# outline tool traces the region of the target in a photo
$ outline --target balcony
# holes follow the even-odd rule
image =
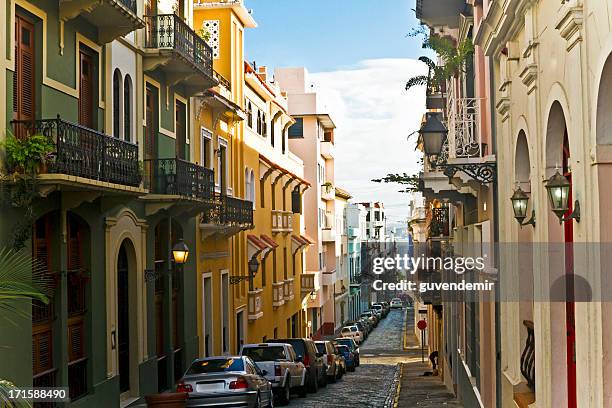
[[[295,279],[292,278],[284,280],[284,297],[285,301],[290,301],[294,299],[294,280]]]
[[[321,156],[325,158],[326,159],[334,159],[335,155],[334,144],[330,141],[322,141],[320,145],[321,146],[321,150],[320,152]]]
[[[535,344],[534,325],[532,321],[524,320],[523,323],[527,331],[527,335],[524,348],[521,356],[520,363],[521,372],[526,381],[515,386],[513,398],[516,405],[521,408],[526,408],[535,402],[536,398],[535,391]]]
[[[185,21],[175,14],[144,16],[146,25],[145,38],[144,70],[148,72],[156,69],[162,71],[171,86],[182,84],[188,97],[213,87],[218,83],[213,74],[212,63],[212,49],[204,40],[189,27]]]
[[[446,89],[445,83],[441,84],[443,86],[439,86],[436,84],[434,84],[432,78],[433,74],[430,68],[428,76],[429,78],[426,89],[426,108],[429,110],[444,110],[446,106],[446,101],[445,97]]]
[[[321,196],[322,200],[329,201],[334,201],[335,199],[335,189],[333,185],[329,184],[323,184],[321,187]]]
[[[272,233],[290,233],[293,229],[293,213],[289,211],[275,210],[271,210],[271,227]]]
[[[358,227],[348,227],[348,238],[354,239],[357,238],[361,236],[361,229]]]
[[[263,316],[262,303],[262,297],[263,289],[259,289],[248,292],[248,320],[253,321],[259,319]]]
[[[60,174],[98,181],[136,187],[140,185],[141,179],[139,168],[138,146],[134,144],[109,136],[99,131],[77,124],[63,120],[59,116],[55,119],[47,119],[31,121],[11,121],[15,137],[24,138],[36,134],[42,134],[51,140],[55,148],[51,155],[50,163],[40,172],[50,174]],[[79,183],[83,180],[65,179],[67,183]]]
[[[440,237],[449,237],[450,233],[449,222],[449,210],[446,206],[441,208],[433,208],[431,211],[431,219],[429,225],[429,238]]]
[[[322,284],[325,286],[333,286],[337,280],[338,279],[337,272],[335,269],[334,270],[326,271],[322,273]]]
[[[195,200],[209,200],[213,197],[214,187],[214,174],[212,170],[178,158],[171,158],[167,159],[153,159],[144,161],[145,171],[145,186],[152,194],[170,195]]]
[[[320,288],[321,282],[321,272],[308,272],[301,275],[300,274],[301,291],[302,295],[312,292],[317,292]]]
[[[221,237],[227,237],[235,234],[240,231],[253,228],[253,202],[223,195],[216,195],[213,199],[207,202],[204,207],[200,221],[200,227],[203,238],[209,237],[213,235],[217,235]]]
[[[81,16],[98,29],[98,42],[101,44],[106,44],[137,29],[143,28],[145,25],[142,19],[138,18],[136,0],[59,0],[60,20],[65,21]]]
[[[336,242],[336,233],[335,228],[325,228],[323,229],[322,230],[322,241],[326,243]]]
[[[280,281],[282,282],[276,282],[272,284],[273,294],[273,307],[278,307],[283,305],[285,301],[284,298],[284,281]]]
[[[218,81],[218,85],[213,89],[223,97],[228,100],[232,99],[231,89],[231,85],[230,81],[216,71],[213,71],[213,77]]]

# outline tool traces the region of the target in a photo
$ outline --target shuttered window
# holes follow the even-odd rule
[[[121,130],[120,121],[120,103],[121,91],[120,87],[121,83],[121,75],[118,69],[115,69],[113,76],[113,136],[120,139],[120,128]]]
[[[288,131],[288,138],[303,138],[303,118],[295,118],[296,122],[292,125],[291,126]]]
[[[91,55],[81,50],[80,53],[80,60],[79,93],[79,123],[84,126],[91,128],[93,128],[93,121],[94,76],[93,59]]]
[[[123,90],[124,94],[124,101],[123,105],[124,113],[124,140],[131,141],[131,133],[132,101],[132,85],[130,76],[126,74],[124,81],[124,86]]]
[[[16,14],[15,31],[15,72],[13,78],[13,112],[15,120],[33,120],[35,117],[35,67],[34,26],[22,17]]]
[[[292,212],[295,213],[300,213],[302,212],[301,203],[301,195],[299,189],[295,189],[291,192],[292,206]]]

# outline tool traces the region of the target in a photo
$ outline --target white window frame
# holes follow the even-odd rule
[[[206,161],[204,148],[205,144],[205,138],[210,142],[210,147],[211,147],[208,158],[212,168],[214,168],[214,161],[213,134],[211,131],[203,126],[201,126],[200,129],[201,140],[200,141],[200,157],[201,163],[200,163],[202,167],[206,167]]]

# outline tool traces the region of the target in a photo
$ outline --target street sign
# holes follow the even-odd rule
[[[425,335],[424,331],[427,327],[427,323],[425,320],[421,320],[417,322],[417,328],[421,330],[421,352],[422,362],[426,361],[425,360],[424,357],[425,339]]]
[[[425,330],[427,327],[427,322],[424,320],[419,320],[417,324],[418,329],[423,330]]]

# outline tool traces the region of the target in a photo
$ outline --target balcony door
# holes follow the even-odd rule
[[[13,118],[16,120],[31,120],[35,119],[35,61],[34,25],[19,15],[16,15],[15,28],[15,71],[13,77]]]
[[[92,54],[84,50],[80,50],[79,65],[79,122],[80,124],[89,128],[93,128],[94,120],[94,80],[95,82],[94,73],[93,57]]]
[[[187,159],[186,154],[186,105],[180,101],[176,101],[175,114],[176,116],[175,121],[176,143],[176,157],[183,159]]]

